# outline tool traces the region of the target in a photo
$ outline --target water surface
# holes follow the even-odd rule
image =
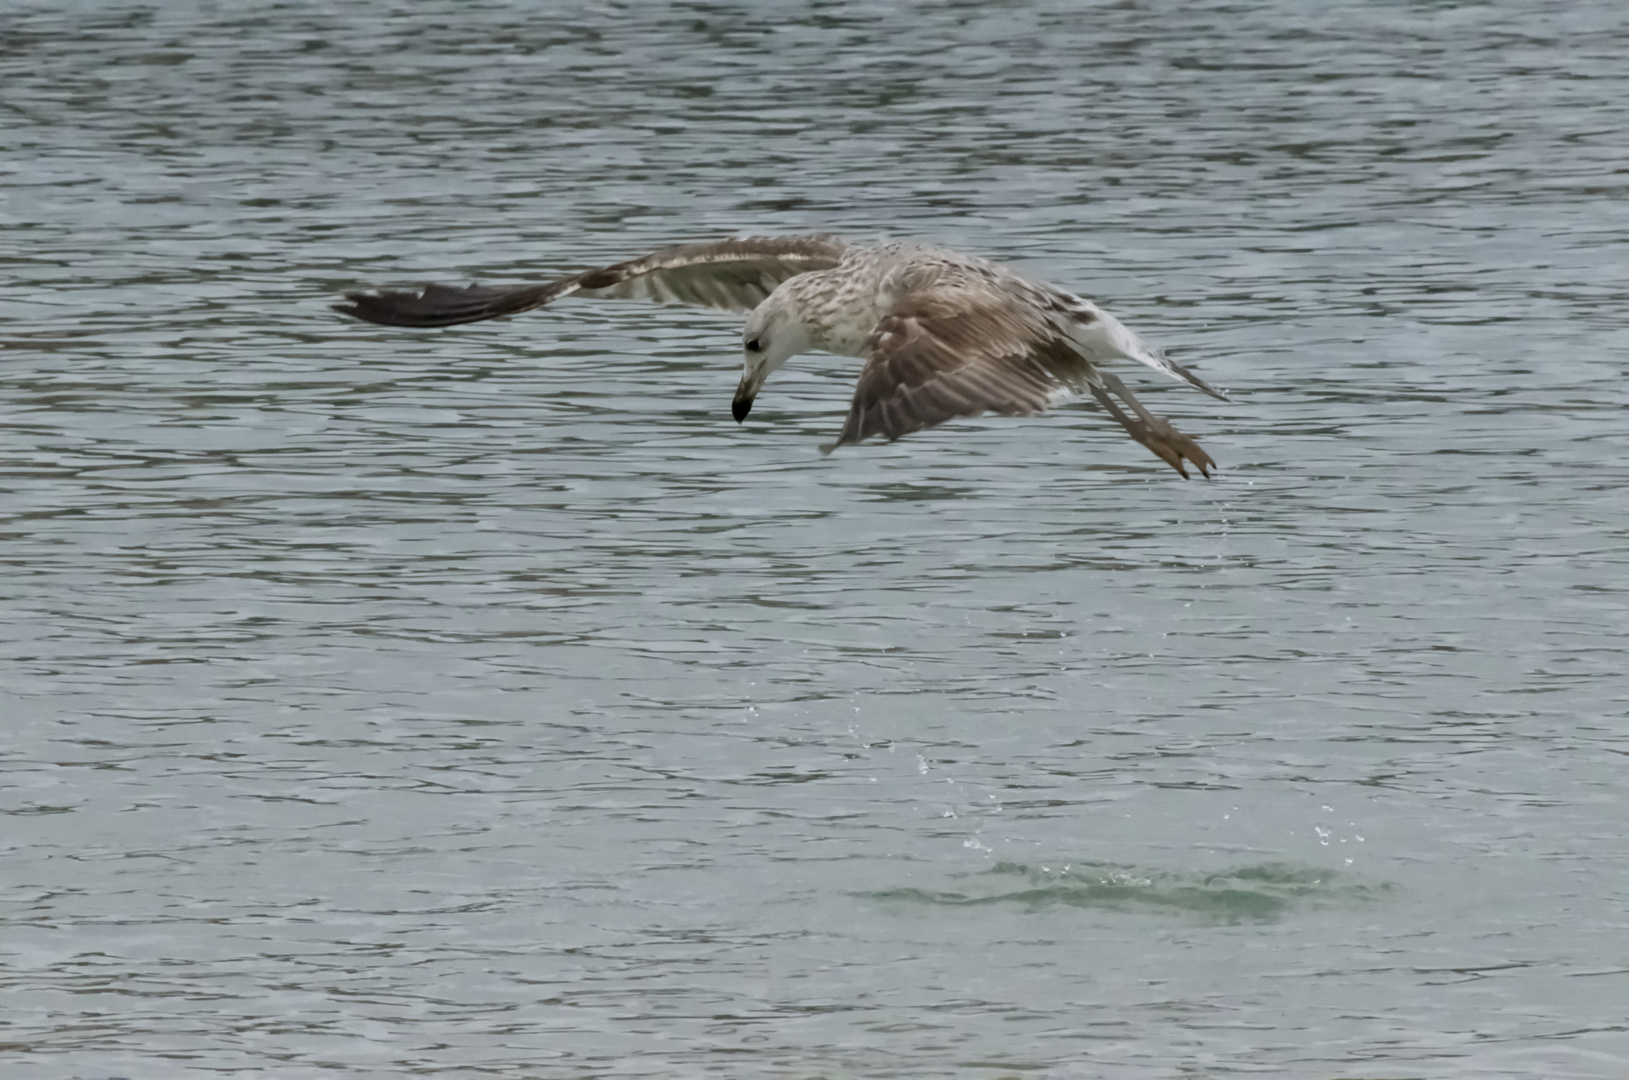
[[[0,947],[8,1078],[201,1077],[1621,1077],[1629,1067],[1625,773],[1629,501],[1625,501],[1629,32],[1616,6],[1228,5],[522,5],[21,5],[1,15],[0,458],[0,766]],[[326,309],[341,289],[432,280],[524,281],[715,234],[813,230],[932,239],[1014,262],[1092,297],[1235,397],[1231,405],[1128,371],[1133,387],[1223,464],[1216,482],[1185,482],[1084,405],[1025,420],[981,419],[821,457],[847,406],[853,362],[810,355],[774,376],[746,426],[730,422],[739,322],[713,313],[588,303],[430,334],[344,323]]]

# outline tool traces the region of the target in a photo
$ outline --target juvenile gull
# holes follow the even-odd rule
[[[864,360],[847,420],[835,441],[822,447],[823,452],[879,434],[889,441],[958,416],[1031,414],[1080,393],[1090,393],[1131,436],[1187,478],[1186,461],[1208,478],[1216,464],[1195,442],[1146,409],[1103,362],[1121,358],[1137,361],[1226,401],[1226,397],[1146,343],[1106,312],[1086,299],[981,258],[915,243],[854,244],[834,236],[816,234],[777,238],[751,237],[668,248],[647,256],[540,284],[514,287],[428,285],[418,292],[349,293],[335,311],[387,326],[436,327],[483,320],[536,308],[568,295],[654,300],[749,312],[743,334],[744,366],[731,411],[743,422],[767,376],[801,351],[819,350]]]

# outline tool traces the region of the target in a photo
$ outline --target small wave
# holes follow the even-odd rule
[[[1335,870],[1282,863],[1269,863],[1213,872],[1151,870],[1101,863],[1067,863],[1036,865],[1002,862],[970,878],[966,888],[937,890],[910,888],[870,892],[870,898],[902,904],[958,907],[1012,903],[1033,910],[1070,907],[1137,913],[1162,913],[1221,922],[1264,921],[1279,919],[1293,909],[1373,902],[1391,892],[1390,884],[1365,882]]]

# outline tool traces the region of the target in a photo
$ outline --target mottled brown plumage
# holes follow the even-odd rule
[[[793,355],[814,348],[865,359],[845,426],[826,451],[875,436],[891,440],[952,418],[992,412],[1013,416],[1039,412],[1072,395],[1088,393],[1134,438],[1186,477],[1189,462],[1208,478],[1216,464],[1195,442],[1143,407],[1117,377],[1101,368],[1107,359],[1130,358],[1221,398],[1196,375],[1162,356],[1093,302],[988,261],[933,247],[909,244],[855,245],[825,234],[779,238],[752,237],[678,247],[542,284],[510,288],[426,286],[418,292],[352,293],[336,311],[385,325],[446,326],[520,312],[571,294],[693,304],[750,312],[743,335],[744,371],[732,409],[738,422],[747,416],[765,378]]]

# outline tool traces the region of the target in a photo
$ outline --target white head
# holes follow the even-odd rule
[[[785,364],[789,358],[812,347],[807,326],[797,314],[791,297],[783,284],[750,313],[743,330],[743,374],[732,404],[733,415],[739,423],[747,416],[762,385],[768,375]]]

